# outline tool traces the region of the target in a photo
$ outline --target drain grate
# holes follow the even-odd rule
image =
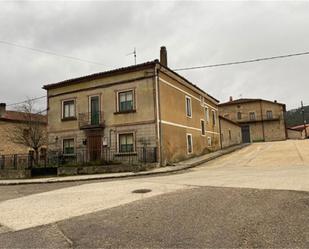
[[[132,193],[147,193],[153,191],[150,189],[135,189],[137,190],[133,190]]]

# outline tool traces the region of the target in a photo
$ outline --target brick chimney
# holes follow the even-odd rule
[[[231,95],[229,98],[230,103],[232,100],[233,102],[233,97]]]
[[[167,51],[165,46],[161,46],[160,51],[160,62],[163,66],[167,67]]]
[[[6,103],[0,103],[0,117],[4,116],[4,115],[6,111]]]

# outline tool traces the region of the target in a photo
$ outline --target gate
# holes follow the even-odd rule
[[[245,143],[249,143],[251,142],[250,137],[250,129],[249,125],[245,125],[247,126],[243,126],[241,127],[242,137],[242,142]]]

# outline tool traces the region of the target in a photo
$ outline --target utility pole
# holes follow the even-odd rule
[[[303,101],[301,101],[301,108],[303,120],[305,134],[305,138],[307,138],[306,122],[305,117],[305,112],[303,104]]]

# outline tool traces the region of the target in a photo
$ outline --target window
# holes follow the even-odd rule
[[[192,109],[191,98],[187,96],[185,97],[186,101],[186,113],[187,117],[192,117]]]
[[[229,140],[233,139],[232,138],[231,134],[231,130],[229,128]]]
[[[267,119],[272,119],[273,117],[273,115],[272,111],[267,111],[266,114]]]
[[[216,124],[216,112],[214,109],[212,112],[212,116],[213,126],[217,125]]]
[[[240,120],[242,119],[242,115],[241,112],[237,112],[237,119]]]
[[[119,152],[122,153],[134,152],[134,134],[132,133],[127,133],[125,134],[119,134]]]
[[[66,155],[74,154],[74,139],[64,139],[63,142],[63,154],[68,154]]]
[[[130,91],[118,92],[118,106],[119,112],[124,112],[133,111],[134,109],[134,94],[133,90],[128,90]]]
[[[250,112],[249,115],[249,119],[251,120],[255,120],[256,119],[255,114],[254,112]]]
[[[187,134],[187,153],[190,154],[193,152],[193,147],[192,138],[192,134]]]
[[[205,121],[203,120],[201,120],[201,129],[202,135],[205,135]]]
[[[67,100],[62,102],[63,104],[63,114],[62,118],[70,118],[75,117],[75,101],[73,100]]]
[[[208,107],[205,107],[205,119],[208,124],[209,121],[209,111]]]
[[[208,139],[208,145],[209,147],[213,144],[212,143],[211,137],[208,137],[207,141]]]

